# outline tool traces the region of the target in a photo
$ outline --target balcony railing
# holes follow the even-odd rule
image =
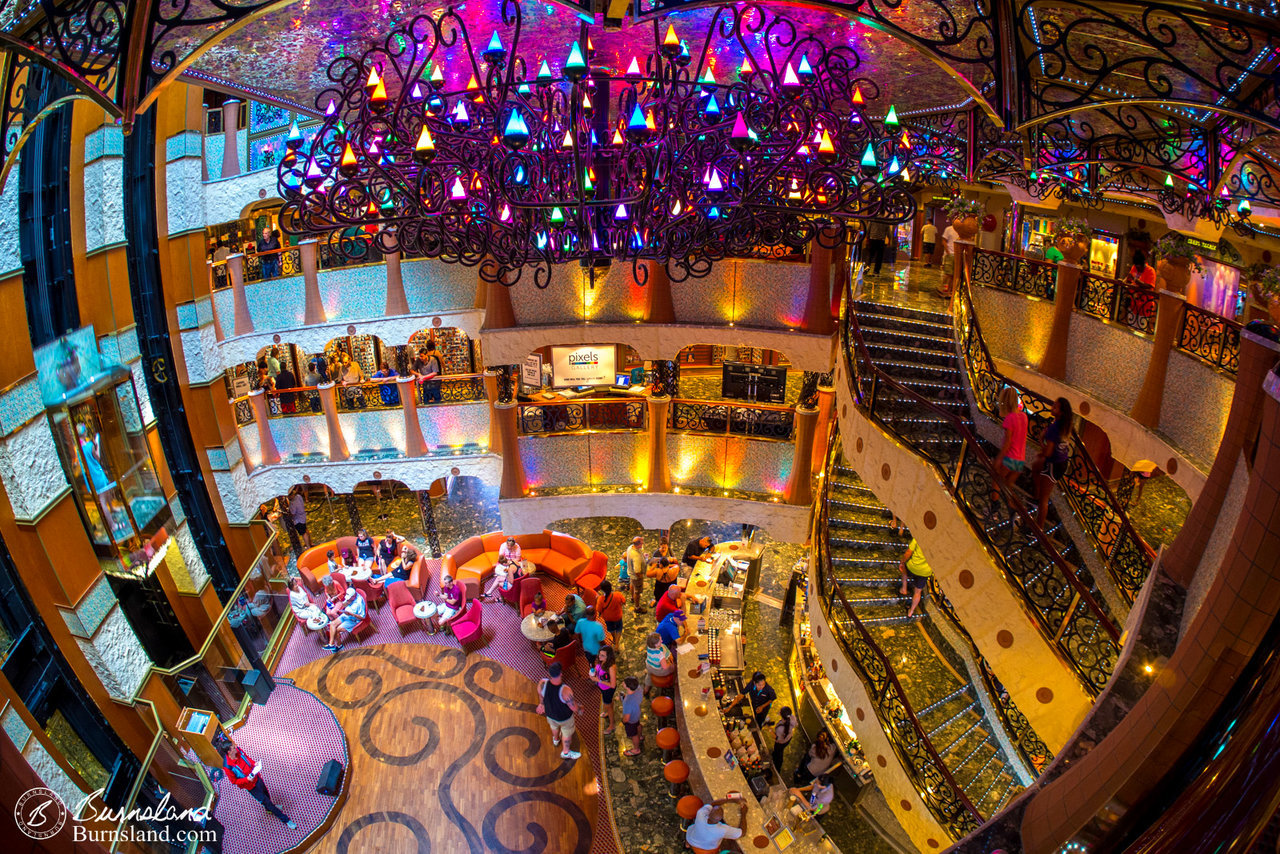
[[[335,402],[338,412],[355,412],[400,409],[403,386],[397,383],[395,378],[335,386]],[[418,406],[447,405],[483,401],[487,400],[482,374],[463,374],[459,375],[442,375],[436,380],[413,384],[415,399]],[[312,385],[266,392],[268,418],[314,415],[323,412],[319,390]],[[237,426],[244,426],[254,422],[254,412],[248,395],[233,400]],[[434,399],[437,385],[440,399]]]
[[[849,391],[866,416],[931,464],[937,471],[955,501],[968,518],[975,535],[985,543],[1014,590],[1018,593],[1046,638],[1095,695],[1106,685],[1118,657],[1120,632],[1089,587],[1063,557],[1027,511],[1020,497],[996,475],[995,465],[978,440],[954,413],[942,409],[884,372],[875,364],[858,328],[852,294],[848,293],[842,338],[843,352],[848,375]],[[945,446],[927,441],[941,430],[959,439],[958,451],[945,450]],[[893,392],[895,413],[882,418],[881,389]],[[926,423],[929,436],[916,435],[895,425],[896,418],[905,424]],[[1005,523],[988,527],[980,522],[990,514],[1011,513]],[[993,492],[1003,499],[992,503],[989,497]],[[900,418],[906,408],[909,417]]]
[[[302,275],[301,250],[297,245],[274,250],[258,251],[250,248],[244,254],[243,268],[244,282],[248,284]],[[317,270],[342,269],[383,263],[384,257],[375,247],[369,246],[364,257],[354,259],[349,258],[330,243],[321,243],[317,248]],[[220,290],[231,285],[225,261],[214,261],[211,266],[212,286],[214,290]]]
[[[1075,307],[1078,311],[1147,336],[1154,335],[1159,307],[1159,293],[1146,285],[1136,285],[1087,271],[1082,271]],[[1175,342],[1177,348],[1225,372],[1234,374],[1238,367],[1241,323],[1187,303]],[[972,283],[1053,301],[1055,295],[1056,265],[1045,262],[978,248],[975,252]]]
[[[794,427],[794,408],[783,406],[683,399],[672,399],[670,407],[669,426],[672,431],[738,436],[786,441],[791,439]]]
[[[936,749],[908,698],[890,661],[860,620],[835,579],[828,540],[828,492],[834,458],[833,450],[838,439],[830,443],[812,539],[814,543],[818,581],[828,622],[850,661],[855,667],[875,707],[874,711],[901,765],[934,818],[957,841],[984,823],[984,817],[970,801]]]
[[[1130,604],[1135,600],[1149,574],[1155,558],[1155,552],[1134,529],[1122,506],[1078,437],[1073,436],[1067,474],[1060,486],[1106,567],[1114,584]],[[1016,388],[1028,417],[1032,437],[1038,441],[1051,420],[1052,401],[1000,375],[985,345],[969,288],[966,283],[959,289],[954,320],[971,388],[979,409],[998,421],[998,398],[1004,386]]]
[[[522,435],[556,435],[592,431],[610,431],[643,430],[647,425],[647,401],[643,398],[600,397],[519,404],[518,429]]]

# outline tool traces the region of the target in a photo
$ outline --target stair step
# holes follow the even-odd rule
[[[897,305],[864,300],[857,300],[855,306],[860,323],[864,316],[871,317],[885,317],[900,320],[906,320],[950,328],[952,324],[952,319],[950,314],[943,312],[936,312],[910,308]]]
[[[871,354],[874,361],[879,364],[886,359],[909,364],[916,367],[928,365],[936,365],[955,366],[956,358],[953,352],[918,348],[872,341],[867,341],[866,345]]]
[[[951,693],[918,710],[917,714],[919,718],[930,713],[946,703],[967,693],[970,689],[971,685],[965,684]]]
[[[860,328],[865,342],[870,345],[874,342],[878,343],[895,344],[950,353],[954,352],[954,339],[949,335],[932,334],[924,331],[898,329],[864,324]]]
[[[900,577],[895,574],[894,576],[865,576],[845,577],[838,575],[834,579],[837,584],[842,587],[884,588],[900,584]],[[896,563],[896,561],[888,561],[885,563]]]

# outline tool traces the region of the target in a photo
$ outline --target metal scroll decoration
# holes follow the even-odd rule
[[[901,223],[915,214],[910,182],[911,139],[891,109],[883,118],[871,115],[866,105],[880,97],[878,84],[858,74],[862,61],[854,48],[801,35],[791,21],[752,4],[717,8],[696,56],[672,26],[653,25],[653,50],[624,69],[594,64],[593,29],[585,23],[558,68],[521,53],[522,8],[516,0],[503,0],[500,28],[479,42],[455,9],[412,19],[360,56],[338,58],[327,69],[333,83],[315,102],[326,118],[308,147],[294,134],[279,167],[283,228],[294,233],[342,233],[339,252],[364,253],[368,247],[476,266],[486,280],[514,284],[531,268],[536,285],[547,286],[553,264],[577,261],[589,267],[628,262],[638,283],[646,279],[641,260],[663,263],[674,282],[706,275],[716,260],[842,243],[848,221],[877,218]],[[728,47],[743,57],[735,74],[711,70],[712,48]]]

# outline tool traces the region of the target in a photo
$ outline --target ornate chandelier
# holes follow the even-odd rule
[[[910,161],[914,143],[891,106],[883,117],[870,116],[867,105],[881,96],[877,84],[857,74],[862,61],[855,49],[800,35],[792,22],[748,4],[716,9],[696,60],[674,26],[653,23],[652,51],[619,68],[597,63],[592,30],[585,22],[561,58],[521,53],[521,8],[517,0],[503,0],[500,23],[481,50],[454,9],[412,19],[359,57],[339,57],[327,70],[336,85],[318,94],[325,121],[307,146],[295,126],[279,170],[284,227],[292,233],[338,233],[338,251],[359,258],[370,248],[478,266],[485,279],[513,284],[530,267],[539,286],[548,284],[551,265],[577,261],[588,267],[631,261],[637,282],[647,276],[639,261],[663,263],[674,281],[707,274],[717,259],[806,249],[813,240],[834,248],[846,239],[848,221],[875,218],[900,222],[915,214]],[[736,69],[713,69],[714,59],[734,55]]]

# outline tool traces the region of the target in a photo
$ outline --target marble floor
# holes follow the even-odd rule
[[[1155,549],[1172,542],[1185,521],[1191,507],[1191,501],[1185,491],[1166,475],[1158,474],[1145,481],[1140,498],[1135,486],[1134,497],[1128,508],[1128,515],[1137,532]]]

